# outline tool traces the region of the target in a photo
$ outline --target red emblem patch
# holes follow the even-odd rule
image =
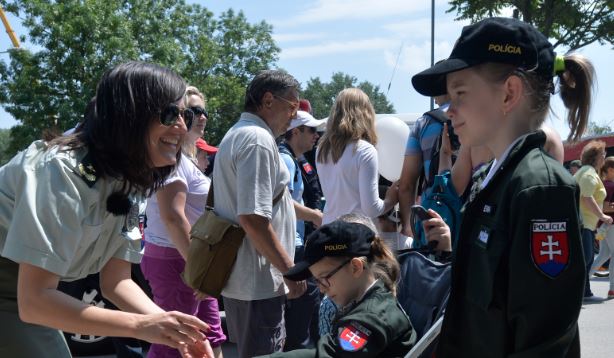
[[[555,278],[559,276],[567,266],[569,261],[569,248],[567,231],[566,227],[567,223],[566,221],[555,222],[533,221],[531,231],[531,248],[532,258],[534,263],[538,269],[551,278]]]
[[[358,329],[351,324],[344,327],[339,335],[339,342],[343,350],[348,351],[357,351],[364,347],[368,340],[368,335]]]
[[[312,166],[307,162],[305,162],[302,164],[303,168],[307,174],[312,174],[313,170]]]

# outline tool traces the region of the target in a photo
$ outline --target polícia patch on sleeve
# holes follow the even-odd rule
[[[538,269],[544,274],[550,278],[556,278],[562,273],[569,263],[569,248],[567,228],[567,220],[548,221],[540,220],[533,220],[531,223],[531,254],[533,262]]]

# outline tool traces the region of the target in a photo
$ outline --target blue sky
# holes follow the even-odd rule
[[[412,75],[428,67],[430,63],[430,1],[406,0],[323,0],[295,2],[291,1],[245,1],[217,0],[213,1],[196,1],[218,15],[229,8],[243,11],[250,22],[265,21],[273,25],[273,35],[278,45],[282,49],[277,66],[286,70],[293,75],[304,85],[310,78],[317,77],[324,81],[329,81],[332,73],[339,71],[355,76],[360,81],[366,80],[380,86],[385,94],[391,78],[392,80],[388,96],[398,113],[428,111],[429,100],[415,92],[411,86],[410,79]],[[609,45],[592,44],[579,51],[591,59],[595,65],[598,82],[594,99],[591,120],[602,125],[614,125],[614,114],[608,110],[607,104],[614,92],[614,70],[608,62],[614,53]],[[435,60],[446,58],[466,22],[454,21],[454,14],[447,14],[448,5],[446,0],[436,0]],[[558,96],[552,102],[553,111],[560,119],[552,118],[549,123],[565,138],[568,132],[563,120],[565,113]],[[16,123],[8,114],[0,110],[0,128],[8,128]],[[0,35],[0,51],[4,51],[10,47],[9,37],[3,31]],[[18,35],[25,32],[16,18],[8,16]],[[399,49],[401,49],[397,69],[393,72]],[[564,52],[565,48],[557,48],[558,52]]]

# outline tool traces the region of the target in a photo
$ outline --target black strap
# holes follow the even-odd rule
[[[207,197],[207,201],[206,203],[205,210],[213,210],[214,208],[214,195],[213,184],[213,180],[211,180],[211,183]],[[283,196],[286,190],[286,189],[285,185],[284,188],[273,200],[272,204],[275,206]]]
[[[424,113],[423,116],[428,116],[436,120],[442,124],[446,123],[449,119],[445,113],[440,109],[435,109]]]

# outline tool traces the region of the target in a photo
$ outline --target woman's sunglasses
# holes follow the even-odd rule
[[[208,111],[202,107],[198,107],[196,106],[194,107],[189,107],[189,109],[193,111],[196,118],[201,117],[199,116],[204,115],[208,120],[209,116]]]
[[[194,118],[195,114],[193,110],[189,108],[184,109],[180,109],[176,104],[171,104],[161,113],[160,120],[161,124],[167,126],[171,126],[177,123],[179,116],[182,117],[188,130],[190,129]]]

